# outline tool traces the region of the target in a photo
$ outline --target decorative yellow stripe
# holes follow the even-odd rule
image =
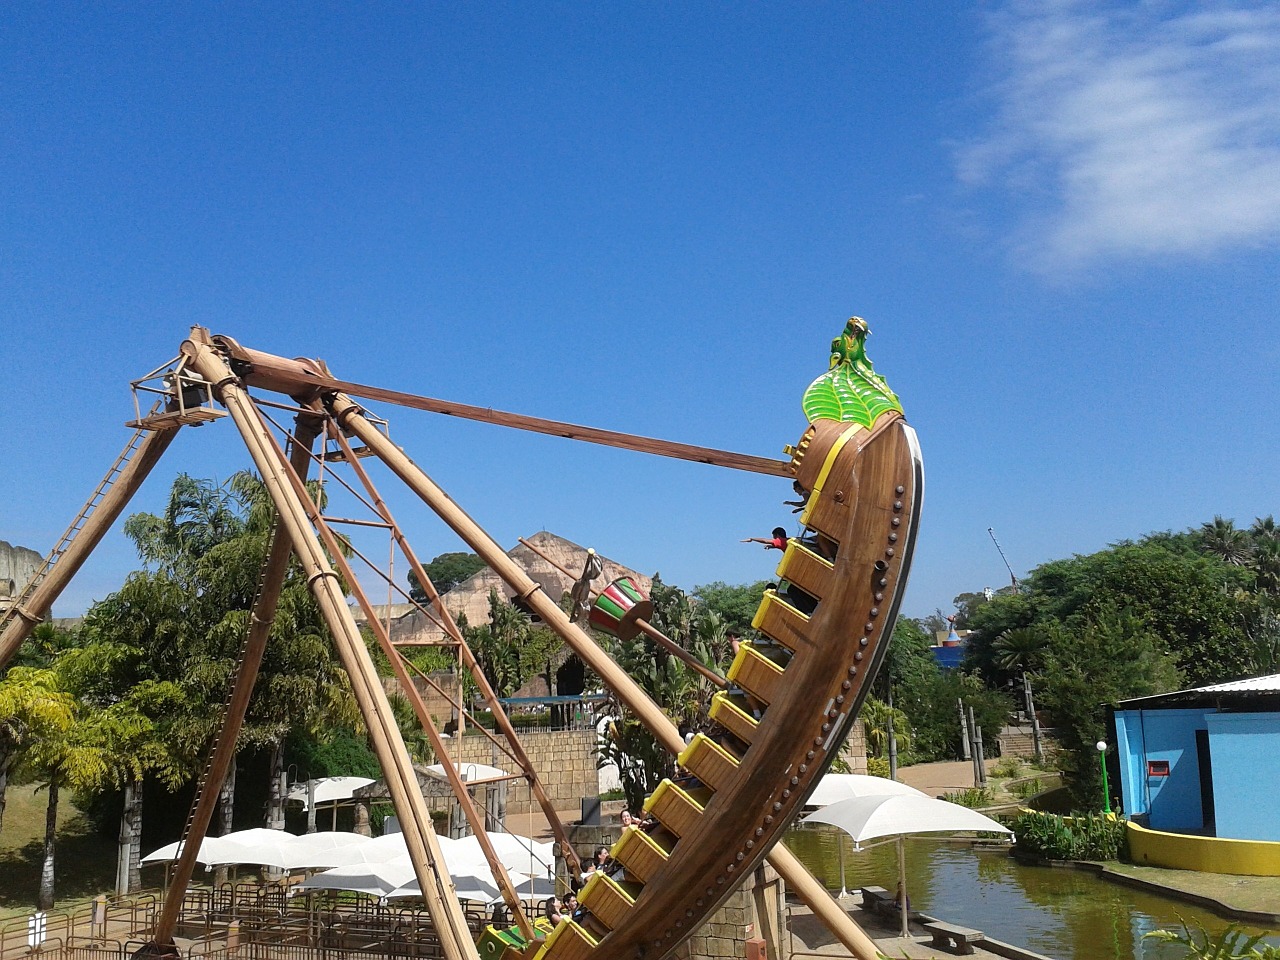
[[[835,461],[842,450],[844,445],[858,433],[867,429],[855,424],[845,430],[835,442],[830,450],[812,490],[806,507],[800,519],[800,523],[807,526],[812,511],[816,505]]]

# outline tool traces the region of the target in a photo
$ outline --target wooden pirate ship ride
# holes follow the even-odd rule
[[[832,344],[829,369],[809,386],[802,403],[809,425],[784,462],[477,408],[339,380],[321,362],[268,355],[195,327],[175,360],[135,383],[135,393],[157,398],[107,476],[0,624],[0,666],[8,661],[121,511],[181,428],[230,415],[275,503],[278,518],[223,726],[193,804],[182,853],[149,952],[171,954],[177,913],[234,747],[269,634],[285,570],[293,555],[305,570],[369,729],[444,956],[451,960],[478,956],[453,892],[407,752],[341,584],[355,595],[440,757],[448,754],[398,652],[359,585],[327,518],[304,484],[311,462],[340,462],[351,470],[427,592],[431,608],[493,710],[507,750],[544,810],[572,868],[577,867],[564,830],[496,697],[360,461],[363,454],[378,457],[507,583],[517,600],[556,632],[673,755],[688,776],[661,784],[645,804],[654,825],[627,828],[612,851],[620,872],[593,874],[581,893],[584,916],[563,921],[544,939],[529,922],[496,854],[483,839],[482,820],[452,764],[444,763],[516,921],[515,936],[495,941],[502,954],[552,960],[625,957],[663,958],[688,937],[765,858],[857,957],[874,957],[874,946],[824,890],[778,842],[849,732],[886,649],[910,566],[924,488],[920,451],[896,398],[865,356],[866,324],[854,317]],[[534,581],[384,433],[353,396],[792,479],[804,499],[801,535],[788,540],[778,567],[778,585],[766,593],[752,623],[759,636],[742,644],[726,678],[691,663],[723,687],[713,700],[714,731],[686,743],[668,717]],[[622,636],[646,634],[688,658],[646,622],[652,606],[632,582],[615,582],[602,590],[591,611],[591,624]],[[278,429],[248,388],[284,394],[297,417],[293,431]]]

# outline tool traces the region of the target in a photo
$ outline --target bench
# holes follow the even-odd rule
[[[961,927],[939,921],[923,923],[925,930],[932,935],[931,945],[958,954],[974,954],[974,945],[986,940],[982,931]]]
[[[895,899],[885,888],[877,886],[861,887],[862,907],[872,912],[881,912],[886,908],[893,909],[896,905]]]

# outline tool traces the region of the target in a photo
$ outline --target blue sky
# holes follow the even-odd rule
[[[470,403],[770,456],[804,429],[798,400],[849,314],[870,320],[870,353],[922,437],[928,486],[921,538],[904,612],[923,616],[960,592],[1008,582],[986,528],[994,527],[1016,571],[1157,529],[1181,529],[1223,514],[1244,523],[1276,510],[1278,241],[1280,237],[1280,11],[1265,3],[867,3],[822,4],[440,4],[302,7],[6,4],[0,11],[0,371],[0,409],[10,438],[0,483],[0,538],[47,551],[126,440],[130,381],[173,357],[192,323],[274,353],[322,357],[342,377]],[[680,585],[768,578],[773,560],[740,540],[786,521],[787,483],[381,407],[398,441],[504,545],[544,527]],[[248,462],[225,421],[181,436],[135,504],[157,510],[176,471],[222,478]],[[124,537],[112,535],[54,609],[69,616],[110,591],[136,563]],[[460,546],[406,496],[392,505],[424,557]]]

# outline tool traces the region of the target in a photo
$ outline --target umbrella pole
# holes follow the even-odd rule
[[[905,842],[904,837],[900,835],[896,840],[899,880],[898,892],[901,923],[901,935],[904,939],[910,937],[908,922],[908,899],[906,887]]]
[[[846,887],[845,862],[843,844],[843,832],[837,833],[837,840],[839,856],[839,864],[841,887],[839,897],[843,899],[849,897],[850,895]]]

